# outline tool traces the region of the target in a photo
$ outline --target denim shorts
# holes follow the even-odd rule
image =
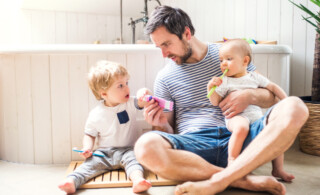
[[[204,159],[210,163],[220,167],[226,167],[228,162],[228,144],[231,134],[226,127],[215,127],[213,128],[200,130],[186,133],[187,134],[170,134],[160,131],[152,131],[148,133],[156,133],[160,135],[168,141],[171,145],[173,149],[184,150],[192,152],[200,156]],[[252,140],[261,132],[266,124],[269,115],[272,109],[272,106],[265,114],[265,115],[250,125],[250,130],[243,144],[242,150],[247,147]]]

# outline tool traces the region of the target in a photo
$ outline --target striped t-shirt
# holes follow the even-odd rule
[[[174,102],[174,106],[176,126],[176,132],[180,134],[184,134],[188,132],[220,126],[225,126],[224,118],[220,108],[212,105],[207,97],[207,85],[210,79],[214,76],[220,76],[222,73],[220,68],[219,53],[220,44],[208,44],[208,50],[206,56],[200,62],[193,64],[185,64],[177,65],[172,59],[158,74],[154,83],[155,96],[169,100]],[[255,70],[255,66],[251,64],[248,67],[249,72]]]

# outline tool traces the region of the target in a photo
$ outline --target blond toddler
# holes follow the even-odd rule
[[[75,192],[79,187],[90,179],[105,172],[120,168],[124,168],[127,175],[133,183],[132,189],[134,193],[142,192],[147,190],[151,187],[151,183],[144,179],[143,173],[144,169],[138,162],[135,157],[133,150],[134,143],[142,133],[136,124],[136,112],[144,106],[145,102],[141,101],[141,97],[130,97],[130,90],[128,85],[129,75],[126,69],[117,63],[105,61],[99,61],[96,67],[91,68],[88,78],[89,85],[96,99],[99,100],[98,104],[90,113],[86,122],[83,141],[83,153],[80,154],[86,161],[72,173],[59,185],[59,188],[69,194]],[[98,147],[95,153],[104,155],[106,157],[93,156],[92,153],[96,139]],[[138,91],[139,96],[150,94],[149,90],[143,88]]]

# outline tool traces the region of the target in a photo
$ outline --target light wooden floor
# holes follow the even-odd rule
[[[0,194],[7,195],[62,195],[64,193],[58,189],[57,185],[64,179],[68,165],[32,165],[12,163],[3,161],[0,160]],[[285,153],[285,169],[289,172],[294,174],[297,178],[291,183],[284,183],[287,190],[287,195],[320,195],[320,157],[308,155],[303,153],[298,150],[297,145]],[[78,190],[76,194],[83,195],[122,195],[133,194],[130,186],[122,188],[83,189]],[[154,186],[142,195],[174,195],[174,186]],[[228,189],[218,195],[262,195],[267,193],[262,193],[250,192],[237,189]],[[262,175],[270,175],[271,171],[271,162],[254,171],[255,174]]]

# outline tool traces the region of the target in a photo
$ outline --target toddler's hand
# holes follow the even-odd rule
[[[145,88],[142,88],[137,91],[137,95],[136,96],[139,101],[143,101],[144,96],[148,95],[152,95],[151,91],[149,89]]]
[[[85,152],[81,153],[80,152],[80,156],[85,159],[86,159],[92,156],[92,151],[89,149],[81,149]]]
[[[220,86],[222,83],[222,79],[219,77],[214,77],[208,82],[207,89],[208,93],[210,91],[212,87],[216,86]]]

